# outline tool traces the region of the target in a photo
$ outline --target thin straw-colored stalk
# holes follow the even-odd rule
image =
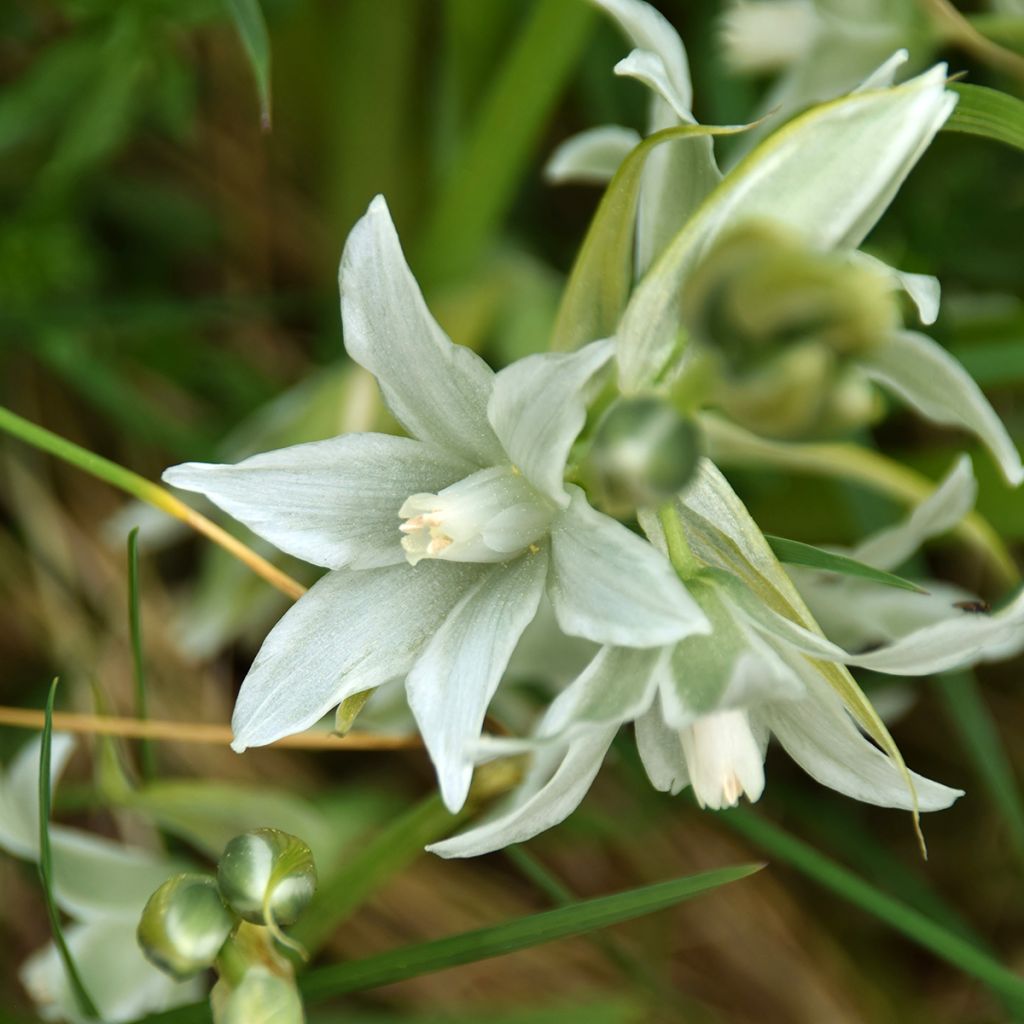
[[[222,547],[279,590],[294,600],[306,592],[303,586],[239,540],[157,484],[109,460],[87,450],[19,416],[8,409],[0,406],[0,429],[33,446],[65,461],[180,520]]]
[[[183,722],[85,714],[56,712],[53,716],[53,728],[57,731],[199,744],[226,745],[232,741],[231,726],[208,723]],[[361,751],[417,748],[422,745],[417,735],[396,735],[353,732],[342,737],[326,732],[308,731],[276,740],[271,746],[313,750],[340,750]],[[44,729],[45,717],[43,712],[31,709],[0,706],[0,725],[37,730]]]

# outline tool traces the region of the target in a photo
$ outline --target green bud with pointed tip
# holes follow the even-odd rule
[[[611,406],[598,423],[584,470],[588,485],[599,504],[614,515],[629,515],[639,506],[658,505],[679,493],[691,479],[700,456],[700,441],[698,429],[692,419],[682,414],[668,402],[655,396],[639,396],[621,399]]]
[[[293,924],[311,900],[317,885],[317,874],[311,850],[302,840],[285,832],[270,828],[261,828],[235,837],[227,845],[218,866],[218,883],[225,902],[241,917],[248,922],[272,926]]]
[[[146,904],[137,931],[138,942],[146,958],[165,973],[182,980],[212,966],[225,942],[237,923],[237,919],[224,904],[215,879],[209,876],[185,873],[172,877],[155,891]]]

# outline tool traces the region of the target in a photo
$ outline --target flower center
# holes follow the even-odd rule
[[[747,713],[742,710],[727,710],[713,713],[700,718],[680,733],[694,795],[701,807],[716,809],[735,806],[744,793],[752,803],[759,798],[764,788],[763,756],[749,724]]]
[[[527,548],[547,532],[554,510],[523,478],[512,466],[483,469],[435,494],[421,493],[410,496],[399,509],[402,546],[410,564],[415,565],[424,558],[469,562],[496,562],[507,561]]]

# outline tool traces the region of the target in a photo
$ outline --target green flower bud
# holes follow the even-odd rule
[[[156,890],[146,904],[137,931],[138,942],[145,956],[158,968],[178,979],[185,979],[213,965],[222,947],[238,921],[224,905],[215,880],[209,876],[185,873],[171,878]]]
[[[614,514],[628,514],[641,505],[656,505],[679,493],[691,479],[700,455],[699,433],[694,423],[665,400],[652,396],[621,399],[610,407],[598,423],[584,473],[600,504]]]
[[[281,977],[262,967],[256,966],[247,971],[242,980],[220,1003],[215,1014],[216,1024],[302,1024],[305,1020],[302,1002],[293,980]]]
[[[218,866],[218,884],[226,902],[243,920],[272,927],[294,923],[311,900],[317,885],[317,874],[312,854],[308,846],[298,838],[277,829],[263,828],[236,836],[227,845]]]
[[[899,323],[899,309],[890,280],[868,263],[853,260],[846,254],[818,251],[776,225],[755,222],[722,238],[689,279],[683,294],[684,319],[692,335],[722,356],[731,374],[744,374],[791,346],[814,342],[842,356],[864,351],[881,342]]]

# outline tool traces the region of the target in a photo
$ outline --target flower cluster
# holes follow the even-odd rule
[[[987,447],[1012,485],[1024,478],[1020,456],[979,388],[947,352],[924,334],[903,328],[895,294],[906,292],[926,325],[938,315],[938,283],[885,266],[857,249],[954,107],[944,65],[894,86],[905,53],[889,59],[852,93],[806,112],[772,134],[723,175],[710,136],[693,121],[686,51],[666,20],[640,0],[598,0],[636,47],[615,69],[652,90],[650,132],[668,132],[646,159],[635,226],[635,283],[612,338],[591,338],[575,351],[532,354],[495,373],[477,354],[450,341],[432,316],[405,260],[384,199],[378,196],[349,235],[340,266],[341,311],[347,354],[376,378],[385,401],[407,437],[361,432],[257,455],[235,464],[186,463],[165,472],[166,482],[201,494],[282,550],[327,570],[269,634],[242,685],[233,720],[237,751],[305,729],[350,698],[400,679],[451,811],[464,806],[476,763],[527,752],[526,778],[486,820],[433,848],[443,856],[467,856],[523,840],[563,819],[581,801],[620,726],[631,722],[651,784],[674,793],[690,785],[700,805],[716,809],[761,796],[770,735],[817,781],[865,802],[923,811],[947,807],[960,792],[911,773],[848,668],[917,676],[1007,654],[1024,624],[1024,597],[993,615],[965,613],[940,585],[927,595],[885,589],[876,581],[785,569],[716,464],[696,454],[697,427],[714,413],[761,434],[791,434],[832,422],[835,408],[874,409],[879,386],[933,421],[972,431]],[[485,716],[525,630],[543,610],[549,604],[560,633],[598,646],[525,738],[481,736]],[[874,569],[896,569],[926,540],[956,526],[973,505],[970,463],[963,460],[907,520],[860,544],[846,559]],[[641,139],[629,130],[604,127],[564,145],[548,167],[554,179],[607,180]]]

